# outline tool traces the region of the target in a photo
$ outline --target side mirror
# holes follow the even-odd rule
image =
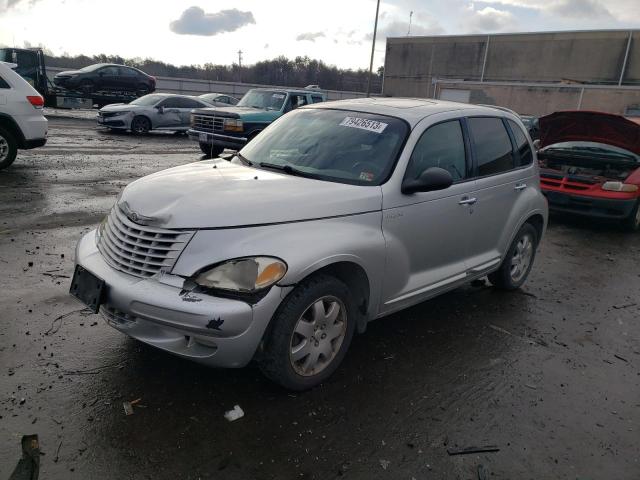
[[[157,107],[156,107],[158,111],[159,114],[164,114],[164,108],[163,106],[159,106]]]
[[[450,172],[444,169],[437,167],[431,167],[422,172],[422,174],[416,179],[404,179],[401,188],[402,193],[406,194],[410,194],[418,192],[426,192],[446,189],[453,184],[453,178]]]
[[[537,139],[533,141],[533,146],[536,152],[540,150],[540,141],[541,140]]]

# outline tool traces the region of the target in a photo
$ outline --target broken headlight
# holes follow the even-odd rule
[[[287,270],[287,265],[282,260],[271,257],[247,257],[227,261],[205,270],[196,275],[194,280],[198,285],[208,288],[239,292],[254,292],[264,289],[273,285],[283,278]]]
[[[631,184],[627,184],[617,181],[608,181],[603,184],[601,188],[606,191],[623,192],[634,192],[638,191],[638,186]]]

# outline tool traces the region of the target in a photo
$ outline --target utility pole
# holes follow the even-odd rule
[[[375,49],[377,31],[378,17],[379,12],[380,0],[377,0],[376,13],[375,17],[373,37],[371,54],[369,71],[367,85],[367,89],[366,96],[370,98],[372,72]]]
[[[413,11],[410,11],[409,25],[408,29],[407,36],[410,36],[411,31],[412,21]]]
[[[242,54],[243,54],[242,50],[240,50],[236,53],[238,53],[238,64],[241,69],[242,66]]]

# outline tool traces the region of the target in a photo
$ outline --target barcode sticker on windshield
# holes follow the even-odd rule
[[[351,117],[349,116],[344,118],[344,119],[339,125],[371,131],[377,133],[382,133],[388,125],[387,123],[356,117]]]

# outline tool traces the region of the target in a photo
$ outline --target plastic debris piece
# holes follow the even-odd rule
[[[486,445],[488,446],[475,447],[453,448],[448,448],[446,452],[450,455],[458,455],[478,453],[488,453],[501,451],[498,447],[494,445]]]
[[[137,404],[141,401],[141,397],[130,402],[123,402],[123,406],[125,414],[126,416],[134,414],[134,411],[133,406]]]
[[[383,470],[387,470],[391,463],[390,461],[382,459],[380,459],[379,462]]]
[[[244,412],[240,406],[239,405],[235,405],[233,409],[228,411],[224,414],[224,418],[231,422],[232,422],[241,418],[244,416]]]

